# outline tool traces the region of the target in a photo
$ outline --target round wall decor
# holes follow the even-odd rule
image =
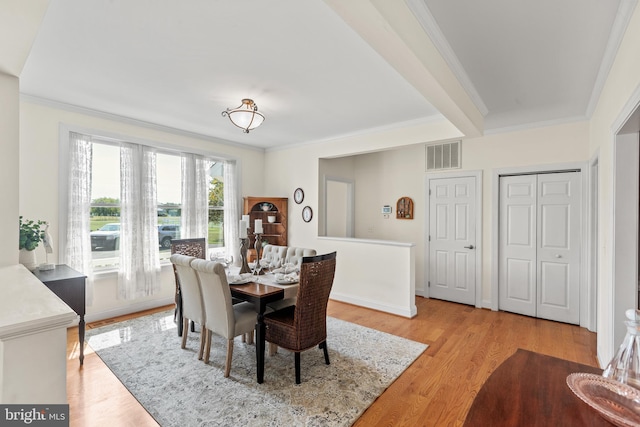
[[[304,199],[304,193],[302,189],[303,188],[297,188],[294,192],[294,201],[298,204],[302,203],[302,202]]]
[[[310,206],[305,206],[303,209],[302,213],[302,217],[305,222],[310,222],[313,216],[313,214],[312,210]]]

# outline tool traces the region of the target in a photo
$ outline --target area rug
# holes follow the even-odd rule
[[[223,377],[226,346],[223,338],[214,337],[208,366],[197,359],[200,333],[189,332],[186,350],[182,350],[171,310],[87,331],[88,343],[111,370],[161,426],[350,426],[372,403],[428,346],[423,344],[329,317],[327,321],[330,365],[325,365],[322,349],[310,349],[301,354],[301,385],[295,385],[294,354],[280,348],[274,356],[265,356],[264,384],[256,383],[255,348],[236,337],[230,378]]]

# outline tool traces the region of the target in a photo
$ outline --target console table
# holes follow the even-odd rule
[[[33,272],[35,276],[80,316],[78,328],[79,332],[79,355],[80,365],[83,365],[84,355],[85,322],[84,318],[86,310],[86,290],[85,286],[86,276],[64,264],[54,266],[56,267],[51,270],[39,270],[37,269]]]

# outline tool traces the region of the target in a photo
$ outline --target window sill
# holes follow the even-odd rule
[[[111,276],[117,276],[118,272],[117,266],[112,268],[106,268],[98,270],[93,272],[94,279],[108,278]],[[171,263],[167,260],[165,261],[161,261],[160,268],[161,271],[171,268]]]

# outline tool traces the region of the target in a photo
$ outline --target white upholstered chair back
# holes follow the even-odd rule
[[[298,269],[299,269],[302,263],[302,257],[316,256],[316,250],[312,249],[293,247],[288,247],[287,252],[284,262],[292,264]]]
[[[234,312],[232,306],[230,289],[227,281],[223,265],[217,262],[195,259],[191,265],[199,278],[202,290],[205,309],[207,316],[205,323],[206,328],[216,334],[225,338],[234,338],[235,326]]]
[[[280,267],[284,261],[286,257],[287,247],[283,246],[270,245],[266,245],[263,249],[262,254],[262,260],[266,260],[270,262],[274,267]]]
[[[183,317],[193,321],[201,325],[205,324],[205,312],[202,295],[198,278],[195,272],[190,265],[192,260],[196,259],[195,257],[179,254],[175,254],[170,256],[170,261],[175,265],[176,271],[180,281],[183,309]]]
[[[212,341],[212,333],[221,336],[227,340],[227,351],[224,374],[227,378],[230,374],[234,337],[253,332],[256,321],[256,314],[252,304],[245,302],[232,305],[230,289],[226,277],[223,265],[217,262],[198,259],[194,259],[191,264],[201,283],[206,314],[206,322],[203,330],[205,335],[205,347],[204,359],[205,363],[209,363],[210,350]]]
[[[181,297],[182,313],[182,339],[181,348],[186,349],[189,320],[199,324],[204,331],[205,317],[206,317],[199,280],[195,272],[190,265],[193,260],[197,258],[191,256],[179,254],[174,254],[169,258],[173,265],[177,280],[179,280]],[[200,338],[200,348],[198,354],[198,359],[202,359],[204,347],[204,340],[201,333]]]
[[[266,245],[263,249],[262,256],[262,260],[269,260],[271,264],[278,267],[285,263],[292,263],[296,268],[300,268],[302,262],[302,258],[308,256],[316,256],[316,250],[312,249],[294,247],[270,245]]]

